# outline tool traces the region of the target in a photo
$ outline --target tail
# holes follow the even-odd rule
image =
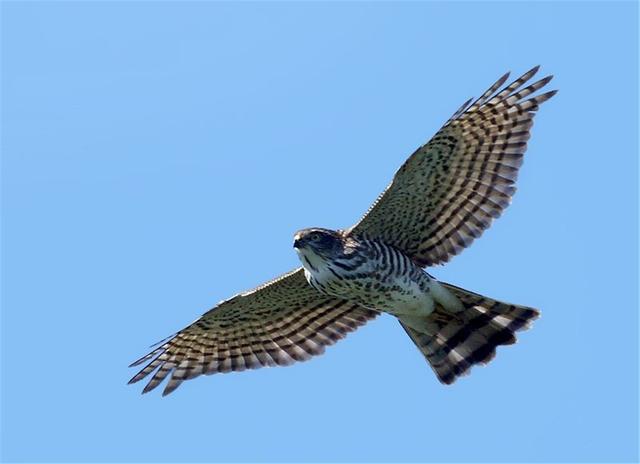
[[[436,304],[436,309],[423,321],[424,327],[416,327],[415,319],[411,321],[411,326],[400,317],[400,323],[425,357],[442,383],[451,384],[460,376],[467,374],[474,364],[486,364],[494,358],[497,346],[516,343],[515,331],[528,329],[531,322],[539,316],[539,312],[535,309],[497,301],[446,283],[439,283],[460,299],[465,308],[462,312],[456,313],[447,312],[442,306]]]

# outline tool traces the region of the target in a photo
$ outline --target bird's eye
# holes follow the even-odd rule
[[[321,240],[322,238],[323,237],[319,234],[316,233],[312,235],[311,238],[312,241],[317,242]]]

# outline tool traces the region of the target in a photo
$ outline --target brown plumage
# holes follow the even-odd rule
[[[149,362],[129,383],[136,383],[156,371],[142,393],[155,389],[167,376],[172,375],[162,395],[170,394],[185,380],[200,376],[270,366],[285,366],[323,353],[326,346],[331,345],[376,316],[379,312],[360,307],[344,300],[321,295],[307,283],[302,269],[297,269],[253,290],[240,294],[220,303],[184,329],[160,344],[155,350],[130,365],[136,366]]]
[[[527,144],[535,113],[541,104],[553,96],[556,91],[530,96],[551,81],[551,75],[520,89],[537,71],[535,67],[501,91],[494,95],[509,76],[504,75],[472,104],[465,103],[428,143],[417,149],[397,172],[392,182],[367,213],[351,230],[355,233],[364,232],[400,249],[413,258],[417,264],[426,267],[446,262],[481,235],[509,204],[515,191],[515,183]]]
[[[510,203],[536,111],[555,91],[533,95],[551,80],[550,76],[526,85],[537,71],[537,66],[501,90],[508,77],[504,75],[472,104],[470,99],[452,116],[430,141],[415,151],[397,172],[392,182],[357,224],[342,232],[316,228],[297,232],[294,245],[304,266],[255,289],[225,300],[131,365],[145,365],[129,382],[137,382],[153,374],[143,393],[155,388],[166,378],[170,378],[163,394],[171,393],[185,380],[202,375],[289,364],[310,358],[382,312],[390,313],[398,319],[443,383],[450,384],[476,364],[485,364],[493,358],[497,346],[515,343],[515,331],[526,329],[539,313],[534,309],[502,302],[438,281],[421,268],[446,262],[480,236]]]

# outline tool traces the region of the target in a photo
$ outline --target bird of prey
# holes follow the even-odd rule
[[[185,328],[160,343],[155,349],[130,366],[146,365],[129,381],[135,383],[154,373],[142,393],[150,392],[169,376],[163,396],[172,392],[184,381],[198,376],[270,366],[281,366],[309,359],[381,313],[395,316],[443,384],[450,384],[476,364],[486,364],[494,357],[497,346],[515,343],[515,332],[528,327],[539,314],[536,309],[502,302],[437,280],[423,269],[448,261],[479,237],[510,203],[536,111],[557,91],[534,94],[552,79],[552,75],[529,84],[539,67],[535,67],[505,87],[509,74],[505,74],[475,101],[467,100],[428,142],[417,149],[398,170],[392,181],[359,222],[345,230],[310,228],[296,232],[293,245],[303,266],[256,288],[223,301]]]

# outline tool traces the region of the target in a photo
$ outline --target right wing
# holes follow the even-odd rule
[[[436,134],[430,141],[414,152],[397,172],[392,182],[361,220],[347,232],[366,235],[383,241],[402,251],[423,267],[444,263],[457,254],[483,233],[508,205],[515,190],[515,183],[527,144],[535,113],[541,104],[553,96],[556,91],[530,96],[551,81],[551,75],[524,87],[537,71],[537,66],[498,92],[509,74],[503,76],[472,104],[466,102]]]
[[[363,308],[347,301],[323,295],[309,285],[301,267],[251,291],[242,293],[220,303],[193,323],[165,341],[156,349],[133,363],[130,367],[148,363],[128,383],[136,383],[156,371],[142,393],[155,389],[171,373],[170,379],[163,392],[163,396],[173,392],[183,381],[202,375],[258,368],[264,366],[288,365],[296,361],[303,361],[324,352],[325,346],[331,345],[376,316],[379,312]]]

